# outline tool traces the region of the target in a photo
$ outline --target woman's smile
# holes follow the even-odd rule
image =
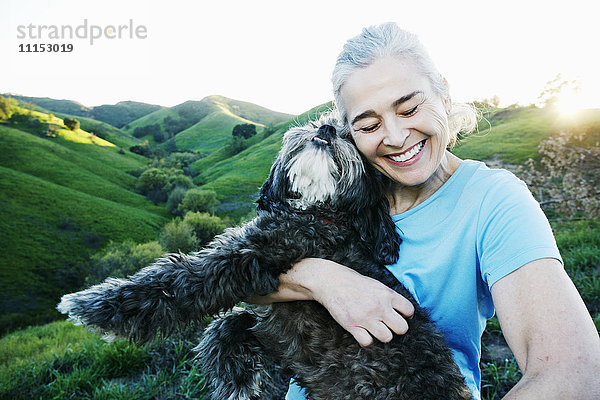
[[[392,164],[402,167],[410,166],[415,163],[420,159],[423,154],[427,139],[423,139],[425,140],[420,141],[403,152],[390,154],[386,155]]]

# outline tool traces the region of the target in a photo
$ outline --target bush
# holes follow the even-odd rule
[[[147,266],[164,253],[163,248],[155,241],[143,244],[137,244],[132,241],[125,241],[127,242],[117,243],[112,242],[101,252],[96,254],[91,257],[91,270],[90,274],[86,280],[88,284],[93,284],[98,283],[109,277],[124,278],[135,273],[140,269]]]
[[[164,188],[168,181],[168,177],[167,172],[163,170],[158,168],[149,168],[142,173],[138,179],[136,185],[136,191],[141,194],[146,195],[154,191],[158,191],[162,192]]]
[[[179,209],[178,209],[188,189],[180,186],[176,186],[171,192],[168,197],[166,204],[166,208],[168,212],[174,215],[179,216],[183,215]]]
[[[69,129],[73,131],[79,129],[80,127],[80,122],[76,119],[75,119],[67,117],[62,121],[64,121],[64,125]]]
[[[161,245],[168,252],[178,252],[187,253],[197,249],[198,246],[196,237],[193,228],[188,224],[183,223],[180,219],[174,219],[166,225],[161,232],[158,240]]]
[[[180,206],[180,213],[195,212],[212,212],[219,203],[215,192],[211,190],[191,189],[187,191],[187,192]]]
[[[562,217],[573,218],[583,217],[594,219],[600,219],[600,147],[587,145],[585,137],[564,132],[544,140],[537,146],[541,157],[539,162],[529,159],[524,167],[520,167],[518,171],[519,176],[527,183],[531,191],[545,211],[554,211]]]
[[[192,212],[187,212],[182,222],[189,225],[193,228],[199,246],[206,244],[213,239],[215,235],[220,234],[226,227],[222,220],[216,216],[212,216],[208,213]]]

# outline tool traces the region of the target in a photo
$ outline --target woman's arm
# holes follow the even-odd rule
[[[315,300],[322,304],[342,327],[352,334],[361,346],[370,346],[375,338],[383,342],[389,342],[394,334],[405,334],[409,328],[405,319],[413,315],[414,307],[407,299],[378,281],[362,275],[351,269],[332,261],[314,258],[300,260],[290,271],[280,276],[280,284],[278,292],[263,296],[252,297],[249,302],[258,304],[302,300]]]
[[[492,286],[491,292],[503,333],[519,364],[523,377],[503,399],[600,399],[600,339],[588,312],[579,294],[558,260],[552,259],[542,259],[529,263],[503,278]]]

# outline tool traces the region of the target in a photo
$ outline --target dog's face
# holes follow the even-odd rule
[[[282,148],[271,170],[270,177],[261,190],[261,201],[268,200],[262,196],[267,196],[269,201],[281,201],[294,208],[303,210],[316,206],[328,205],[334,206],[347,199],[349,195],[362,196],[357,191],[359,186],[368,185],[363,161],[356,147],[350,140],[345,128],[334,115],[329,114],[316,121],[312,121],[303,126],[291,128],[284,136]]]

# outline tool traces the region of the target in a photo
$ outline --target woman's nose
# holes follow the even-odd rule
[[[386,124],[385,135],[383,142],[384,145],[389,146],[401,148],[410,134],[410,129],[404,121],[398,120],[396,117],[394,120]]]

